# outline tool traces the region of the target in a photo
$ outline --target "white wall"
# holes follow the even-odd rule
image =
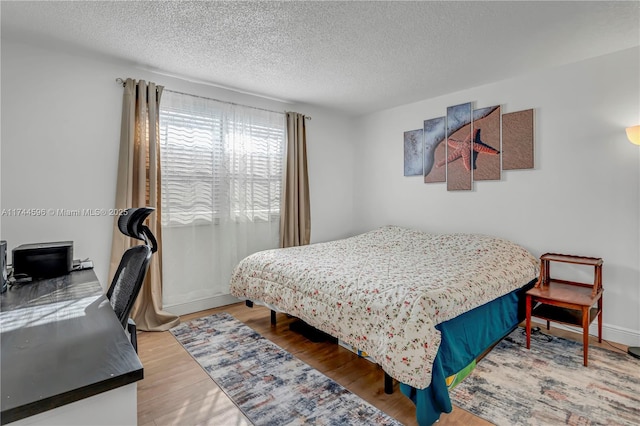
[[[114,80],[119,77],[152,80],[168,89],[276,110],[292,110],[311,115],[312,119],[308,124],[309,164],[312,204],[312,241],[322,241],[347,235],[352,229],[352,176],[353,150],[349,118],[312,106],[289,104],[183,80],[143,70],[133,65],[76,51],[67,47],[22,42],[3,38],[1,69],[1,188],[0,209],[65,209],[112,208],[114,204],[122,99],[122,89]],[[103,286],[107,286],[111,239],[114,225],[111,217],[63,217],[49,215],[43,217],[3,216],[1,223],[1,238],[8,241],[9,250],[20,244],[47,241],[74,240],[74,258],[88,257],[94,260],[96,272]]]
[[[492,234],[508,238],[524,246],[537,256],[547,251],[603,257],[605,336],[618,341],[640,344],[640,148],[627,142],[624,127],[640,124],[640,49],[636,48],[567,66],[475,88],[365,116],[357,121],[355,199],[357,229],[364,230],[387,224],[405,225],[435,232],[467,232]],[[476,108],[501,104],[504,113],[535,108],[535,170],[504,171],[502,181],[475,182],[473,191],[447,192],[445,184],[424,184],[421,177],[403,177],[403,132],[422,127],[423,120],[445,115],[447,106],[472,101]],[[575,273],[590,280],[588,272],[579,270]]]

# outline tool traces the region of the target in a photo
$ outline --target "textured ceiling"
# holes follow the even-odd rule
[[[444,94],[495,81],[640,45],[640,1],[579,1],[557,2],[500,1],[450,2],[347,1],[237,2],[149,2],[95,1],[73,2],[3,2],[0,9],[2,38],[60,45],[64,43],[82,52],[92,51],[123,59],[148,69],[286,101],[314,104],[358,115]]]

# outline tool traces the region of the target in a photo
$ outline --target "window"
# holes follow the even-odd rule
[[[160,122],[163,226],[180,226],[203,223],[215,223],[223,219],[237,221],[271,221],[279,219],[279,215],[285,143],[285,121],[284,114],[231,104],[164,90],[160,107]]]

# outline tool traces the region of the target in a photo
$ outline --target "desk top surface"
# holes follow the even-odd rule
[[[142,365],[129,340],[106,298],[93,270],[76,271],[68,275],[13,287],[0,296],[0,363],[1,407],[0,423],[4,424],[33,415],[140,380],[143,375]]]

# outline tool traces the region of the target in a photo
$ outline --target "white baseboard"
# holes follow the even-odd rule
[[[240,302],[240,300],[229,294],[225,294],[197,300],[185,303],[170,305],[164,305],[163,310],[179,316],[201,311],[209,309],[232,304]]]
[[[639,331],[611,325],[603,324],[602,331],[602,337],[603,339],[613,343],[618,343],[629,346],[640,346],[640,333]],[[582,335],[582,329],[578,327],[574,327],[558,323],[551,322],[551,326],[557,328],[574,332]],[[590,325],[589,332],[592,335],[597,336],[598,332],[597,325],[597,319]],[[535,323],[543,329],[546,327],[546,322],[537,318],[532,318],[532,323]]]

